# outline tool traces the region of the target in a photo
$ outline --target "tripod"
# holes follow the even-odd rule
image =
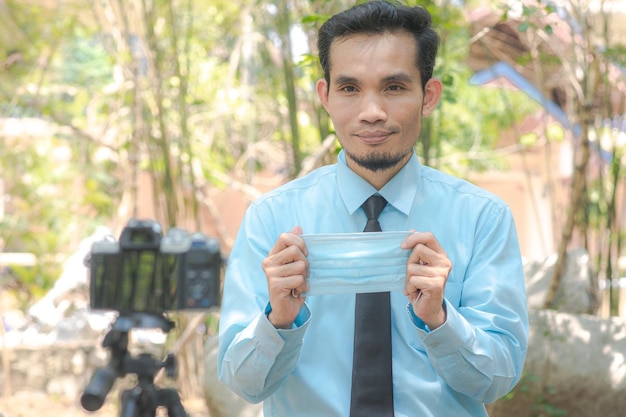
[[[128,351],[128,333],[133,328],[159,328],[167,333],[173,328],[174,324],[163,316],[144,313],[133,313],[129,315],[120,315],[115,321],[110,330],[103,339],[102,346],[110,350],[111,356],[107,365],[96,370],[81,397],[81,404],[86,411],[95,411],[101,408],[116,379],[134,373],[137,377],[137,383],[135,387],[123,391],[120,396],[121,402],[120,417],[155,417],[158,406],[166,408],[168,417],[187,417],[178,392],[173,389],[164,389],[154,386],[154,379],[158,371],[164,368],[168,377],[176,377],[176,360],[173,354],[168,354],[164,361],[160,361],[149,354],[141,354],[133,358]]]

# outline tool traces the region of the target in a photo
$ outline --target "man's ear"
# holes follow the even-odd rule
[[[422,104],[422,116],[429,116],[433,112],[437,105],[441,97],[443,88],[442,84],[440,80],[435,78],[430,78],[425,87],[423,103]]]
[[[327,82],[325,79],[321,79],[317,81],[316,88],[317,93],[321,103],[325,109],[326,107],[327,109],[328,97],[329,87]]]

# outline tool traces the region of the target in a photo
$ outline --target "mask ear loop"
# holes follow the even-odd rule
[[[415,310],[417,302],[419,301],[422,295],[421,289],[417,295],[415,299],[413,300],[411,304],[412,304],[414,310]]]
[[[422,295],[422,291],[420,289],[415,299],[414,299],[411,304],[415,310],[416,306],[417,303],[420,299]],[[418,262],[419,265],[426,265],[426,262],[422,261],[424,260],[419,259]]]

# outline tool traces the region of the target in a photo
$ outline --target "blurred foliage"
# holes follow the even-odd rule
[[[246,0],[235,2],[215,0],[211,2],[148,0],[88,2],[72,1],[43,3],[8,1],[0,13],[3,30],[0,55],[8,58],[0,77],[1,117],[22,121],[22,131],[29,117],[42,124],[43,137],[23,133],[0,137],[4,144],[1,160],[5,193],[8,197],[0,226],[6,250],[31,252],[41,259],[57,253],[67,253],[99,224],[109,224],[127,198],[136,203],[135,179],[139,169],[150,171],[161,199],[154,202],[162,222],[170,225],[183,216],[193,216],[194,195],[184,191],[206,183],[225,187],[223,173],[247,182],[260,168],[282,169],[276,173],[291,177],[294,161],[289,157],[314,153],[323,139],[332,132],[332,125],[317,100],[314,83],[321,76],[314,49],[317,26],[329,15],[347,6],[350,2],[296,1],[280,4]],[[465,64],[468,30],[460,8],[452,5],[440,7],[434,2],[425,2],[442,34],[442,53],[436,71],[446,84],[444,101],[426,129],[422,143],[431,143],[429,155],[441,168],[464,175],[470,170],[504,164],[491,153],[467,154],[467,148],[492,150],[499,130],[514,122],[509,106],[499,96],[466,83],[471,74]],[[292,145],[293,129],[289,131],[289,104],[280,54],[281,36],[276,26],[282,12],[287,14],[298,42],[294,49],[293,81],[296,93],[299,143]],[[44,290],[53,282],[57,268],[23,276],[24,281]],[[521,105],[525,101],[520,93],[512,105]]]
[[[246,185],[261,168],[286,179],[296,175],[299,161],[317,151],[321,143],[334,129],[317,98],[314,84],[321,75],[315,52],[316,28],[327,17],[354,2],[322,0],[296,0],[268,2],[257,0],[139,0],[67,1],[7,0],[0,9],[0,162],[5,198],[0,230],[5,251],[32,252],[40,259],[55,259],[56,266],[46,262],[32,277],[25,273],[22,279],[38,291],[47,289],[58,274],[59,254],[67,254],[99,225],[114,225],[132,215],[138,203],[137,181],[140,173],[148,173],[156,191],[153,205],[159,221],[167,227],[190,217],[198,223],[198,196],[207,187],[230,187],[234,181]],[[425,121],[417,152],[426,163],[464,177],[475,170],[506,169],[506,160],[495,147],[500,135],[539,107],[522,93],[472,86],[468,81],[472,74],[467,64],[470,31],[463,6],[460,2],[407,0],[406,4],[420,4],[428,8],[443,39],[435,73],[444,82],[444,96],[434,115]],[[285,56],[284,44],[291,43],[292,56]]]

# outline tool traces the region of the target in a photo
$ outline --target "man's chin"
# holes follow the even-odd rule
[[[379,172],[388,170],[396,167],[405,161],[407,153],[396,155],[392,155],[388,153],[383,154],[379,153],[373,153],[363,156],[359,156],[348,154],[347,155],[355,164],[362,168],[372,172]]]

